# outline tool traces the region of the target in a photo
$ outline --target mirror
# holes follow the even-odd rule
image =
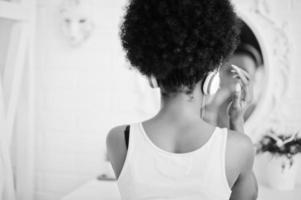
[[[220,87],[217,93],[211,97],[210,102],[205,109],[205,119],[209,122],[223,128],[224,127],[229,127],[229,120],[227,112],[230,101],[235,90],[237,79],[233,78],[232,68],[231,65],[237,66],[248,74],[250,79],[249,84],[247,89],[246,110],[244,115],[244,119],[247,124],[248,120],[256,110],[256,105],[260,102],[264,88],[264,83],[262,82],[265,76],[264,71],[264,61],[261,48],[257,38],[254,33],[248,25],[241,18],[242,24],[240,37],[240,41],[237,48],[231,57],[221,66],[220,71]]]

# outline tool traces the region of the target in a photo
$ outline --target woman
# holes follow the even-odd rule
[[[252,172],[254,153],[252,144],[249,138],[241,133],[242,111],[240,93],[235,93],[229,111],[230,119],[234,129],[241,130],[241,132],[215,127],[205,122],[199,115],[205,100],[206,89],[203,83],[209,73],[219,68],[235,49],[239,32],[237,16],[228,0],[131,0],[128,6],[121,29],[121,37],[123,46],[132,65],[149,78],[154,85],[158,84],[162,94],[160,111],[151,119],[141,122],[113,128],[107,136],[107,144],[108,156],[115,173],[122,198],[126,200],[161,200],[165,199],[182,200],[224,200],[228,199],[247,200],[255,199],[257,194],[257,185]]]

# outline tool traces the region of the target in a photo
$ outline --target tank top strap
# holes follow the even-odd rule
[[[136,122],[138,123],[133,123],[129,124],[128,144],[127,155],[127,157],[125,158],[131,157],[131,153],[132,155],[136,148],[137,149],[142,150],[139,148],[145,148],[142,146],[145,146],[145,140],[143,135],[141,132],[140,122]]]
[[[141,133],[139,123],[132,123],[130,124],[129,125],[129,129],[128,146],[128,150],[127,154],[131,154],[139,143],[141,143],[141,136],[142,138],[140,131]]]
[[[141,133],[140,126],[140,122],[138,122],[130,124],[130,133],[131,141],[130,141],[132,144],[132,149],[134,148],[142,142],[143,137]]]

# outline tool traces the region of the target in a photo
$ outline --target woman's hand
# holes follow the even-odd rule
[[[244,127],[243,129],[244,121],[244,115],[247,108],[247,106],[250,102],[252,98],[252,91],[249,83],[249,79],[247,75],[235,73],[235,71],[233,71],[234,75],[234,77],[238,79],[238,82],[236,83],[235,90],[232,96],[232,100],[229,105],[228,109],[229,121],[230,129],[238,131],[244,133]]]
[[[225,101],[227,101],[231,95],[231,93],[229,90],[225,89],[219,89],[216,94],[208,98],[206,98],[207,102],[207,105],[203,108],[205,111],[204,120],[214,125],[217,125],[218,123],[218,115],[221,108],[221,107]]]
[[[241,87],[238,83],[237,86],[237,88],[232,96],[232,100],[229,105],[228,109],[229,121],[230,129],[235,130],[240,132],[244,132],[243,126],[244,124],[244,113],[246,109],[245,108],[245,103],[242,99],[241,96],[241,89],[237,89]]]

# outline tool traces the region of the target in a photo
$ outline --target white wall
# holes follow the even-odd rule
[[[55,199],[69,192],[82,183],[102,173],[105,169],[104,157],[105,147],[105,137],[109,129],[114,125],[125,123],[152,115],[157,108],[159,103],[156,99],[156,92],[150,89],[146,81],[133,71],[128,70],[119,42],[118,29],[123,1],[90,1],[94,6],[96,28],[91,38],[82,47],[76,48],[69,47],[67,42],[60,34],[57,15],[60,0],[46,1],[40,1],[38,6],[37,43],[37,141],[36,149],[37,155],[36,186],[36,198],[40,200]],[[141,109],[136,109],[138,104]],[[143,92],[145,96],[139,95]]]
[[[284,116],[282,122],[284,126],[290,127],[294,130],[298,130],[301,132],[301,100],[301,77],[301,70],[300,63],[301,59],[300,55],[301,51],[301,27],[300,22],[301,12],[300,14],[301,6],[301,1],[291,0],[292,1],[271,0],[267,0],[266,6],[271,16],[275,21],[287,23],[288,37],[290,45],[289,52],[291,56],[290,65],[291,63],[290,82],[290,87],[288,90],[288,97],[287,101],[283,102],[283,106],[285,110]],[[297,180],[299,187],[301,186],[301,171],[300,169]]]
[[[287,122],[288,126],[296,127],[301,133],[301,86],[301,56],[300,58],[301,52],[301,27],[300,22],[301,12],[300,14],[301,8],[301,1],[297,1],[295,0],[293,6],[287,12],[288,16],[281,16],[284,17],[288,17],[290,33],[290,40],[292,49],[292,66],[293,70],[292,77],[291,89],[289,93],[289,100],[287,108],[288,113]],[[299,188],[301,184],[301,170],[299,170],[298,182]],[[277,8],[281,11],[281,6]]]
[[[60,0],[41,0],[38,5],[37,42],[37,132],[36,154],[37,159],[36,166],[36,198],[40,200],[56,199],[69,192],[79,185],[103,172],[105,165],[104,161],[105,136],[112,125],[135,121],[152,115],[158,108],[158,94],[150,89],[145,80],[132,71],[128,70],[121,49],[118,37],[118,25],[124,0],[105,1],[101,0],[90,1],[94,3],[96,18],[96,29],[91,38],[81,48],[70,48],[60,33],[57,16]],[[273,9],[280,15],[273,15],[278,18],[288,18],[291,42],[293,53],[292,64],[294,71],[292,79],[293,90],[287,106],[289,113],[287,124],[298,127],[301,119],[301,88],[297,88],[301,83],[300,53],[301,49],[301,28],[299,24],[301,1],[294,1],[294,6],[283,9],[283,1],[268,0],[274,5]]]

